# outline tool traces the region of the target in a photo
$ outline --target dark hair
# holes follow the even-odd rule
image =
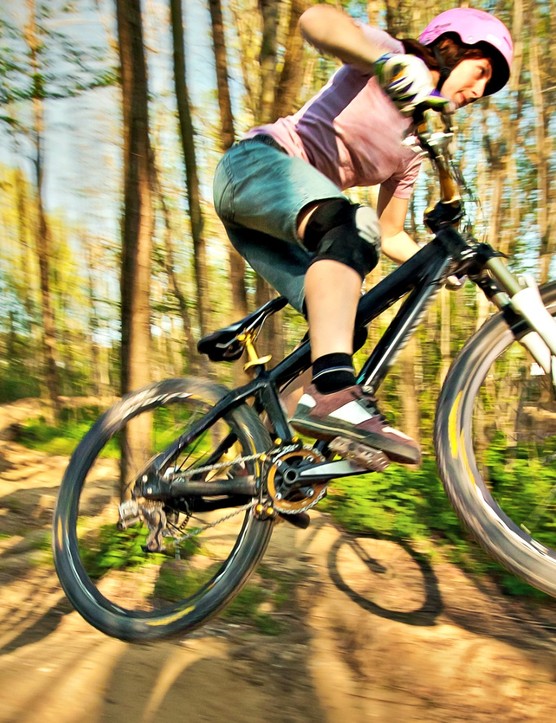
[[[472,45],[463,44],[455,33],[446,33],[429,45],[425,45],[414,39],[401,39],[405,53],[415,55],[423,60],[429,69],[441,72],[443,66],[450,71],[464,59],[477,59],[486,58],[493,62],[492,54],[487,43],[479,43]]]

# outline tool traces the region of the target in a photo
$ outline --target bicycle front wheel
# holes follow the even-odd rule
[[[260,466],[256,456],[270,447],[270,437],[252,409],[244,404],[225,415],[201,435],[188,432],[200,417],[208,412],[227,392],[223,387],[197,380],[173,378],[127,395],[97,421],[75,450],[61,485],[54,516],[54,559],[60,581],[70,601],[86,620],[106,634],[126,640],[143,641],[189,632],[221,609],[241,588],[266,548],[273,528],[272,522],[258,520],[253,514],[254,496],[219,494],[218,484],[237,477],[256,481]],[[119,507],[122,496],[129,497],[147,462],[183,434],[184,451],[172,461],[168,474],[181,474],[207,486],[207,495],[148,504],[143,509],[167,536],[157,538],[164,541],[164,551],[147,552],[145,548],[154,524],[146,526],[144,513],[134,523],[122,530]]]
[[[546,593],[556,597],[556,400],[551,380],[517,341],[500,314],[496,314],[470,339],[455,361],[446,379],[438,404],[435,428],[435,440],[440,476],[456,512],[484,549],[510,571]],[[556,284],[549,284],[541,290],[543,299],[552,316],[556,316]],[[524,322],[515,332],[526,331]]]

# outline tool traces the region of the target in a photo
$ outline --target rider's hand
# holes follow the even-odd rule
[[[430,71],[422,60],[414,55],[392,54],[387,53],[380,57],[374,64],[375,75],[384,92],[388,95],[403,115],[410,116],[418,105],[424,103],[428,106],[437,110],[441,110],[449,104],[449,99],[442,97],[435,89],[434,84]]]

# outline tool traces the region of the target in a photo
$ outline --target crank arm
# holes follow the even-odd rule
[[[335,438],[330,445],[331,449],[348,457],[353,454],[357,454],[358,447],[362,447],[362,453],[365,458],[366,466],[353,459],[348,458],[330,462],[315,463],[303,465],[296,467],[289,467],[288,471],[283,471],[283,477],[285,485],[290,488],[328,482],[333,479],[364,474],[374,471],[381,471],[388,466],[388,461],[381,452],[341,438]]]
[[[253,474],[246,477],[238,477],[230,479],[215,479],[207,481],[197,481],[176,476],[170,485],[170,496],[175,497],[186,497],[190,496],[213,497],[223,495],[229,495],[256,496],[258,492],[258,486]]]
[[[284,463],[279,467],[282,475],[282,483],[286,489],[292,490],[294,489],[309,488],[313,485],[326,483],[333,479],[353,475],[368,473],[369,470],[365,468],[347,460],[340,460],[332,462],[313,463],[302,465],[296,467],[288,465]]]
[[[329,481],[336,478],[362,474],[367,474],[370,470],[347,460],[339,460],[337,461],[320,463],[302,466],[296,469],[300,481],[309,483],[312,482],[322,482]]]

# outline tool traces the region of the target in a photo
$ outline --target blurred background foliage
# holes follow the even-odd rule
[[[294,110],[320,87],[337,65],[298,40],[297,19],[310,0],[207,0],[130,2],[105,0],[28,0],[3,6],[0,12],[0,169],[2,241],[0,255],[0,402],[35,395],[108,395],[120,392],[122,326],[126,323],[121,306],[122,250],[129,241],[124,237],[125,147],[121,56],[116,8],[140,7],[142,23],[141,47],[146,63],[144,97],[152,162],[149,180],[153,210],[148,298],[148,346],[139,353],[150,380],[199,370],[194,346],[201,334],[231,322],[270,294],[232,251],[212,207],[211,186],[213,170],[224,149],[253,124]],[[554,251],[555,175],[554,132],[556,96],[554,22],[548,1],[474,2],[500,16],[514,32],[516,57],[510,86],[496,97],[478,103],[458,116],[460,158],[467,181],[480,204],[467,207],[477,238],[485,237],[510,256],[512,266],[534,272],[542,282],[550,278]],[[444,292],[428,313],[426,323],[387,388],[395,413],[428,437],[436,392],[454,353],[490,311],[472,286],[455,295]],[[416,37],[429,18],[454,4],[439,0],[416,3],[376,0],[342,3],[353,16],[370,21],[399,36]],[[304,332],[303,319],[288,309],[277,317],[264,342],[277,354],[294,344]],[[429,239],[421,221],[423,209],[435,192],[425,167],[413,200],[408,228],[421,243]],[[409,385],[419,401],[418,419],[398,403],[403,385]],[[241,375],[240,364],[203,370],[228,382]],[[375,188],[352,191],[355,198],[373,203]],[[388,321],[388,314],[370,330],[371,345]],[[370,285],[389,270],[387,261],[367,280]],[[183,63],[173,62],[179,50]]]
[[[206,366],[195,351],[200,336],[237,319],[273,295],[232,250],[212,207],[211,184],[214,167],[224,151],[252,125],[292,112],[325,82],[337,64],[301,42],[296,21],[313,0],[29,0],[1,5],[0,20],[0,403],[36,395],[50,401],[50,424],[34,420],[26,431],[27,442],[69,451],[58,439],[74,439],[87,421],[88,406],[77,420],[64,409],[64,397],[93,397],[99,403],[155,379],[201,372],[229,384],[242,381],[241,363]],[[469,4],[495,13],[511,28],[516,50],[510,85],[500,94],[474,105],[459,117],[458,155],[469,186],[477,201],[467,208],[476,234],[509,255],[511,267],[533,273],[541,283],[552,278],[555,246],[556,187],[554,135],[556,119],[556,22],[551,0],[477,0]],[[473,285],[454,293],[442,291],[381,391],[385,413],[430,451],[436,396],[455,352],[492,311]],[[428,463],[416,474],[398,470],[375,479],[374,502],[348,504],[340,487],[341,519],[355,530],[364,525],[398,535],[430,534],[431,524],[440,536],[453,539],[455,520],[443,497],[437,499],[434,466]],[[455,4],[446,0],[331,2],[399,37],[416,37],[430,18]],[[305,333],[304,319],[288,308],[268,322],[260,345],[279,357]],[[421,214],[435,192],[428,169],[423,168],[406,226],[420,243],[429,240]],[[389,322],[394,308],[374,324],[359,359],[365,355]],[[376,189],[354,189],[355,200],[373,203]],[[385,260],[366,282],[371,285],[391,268]],[[357,483],[349,482],[351,492],[357,497]]]

